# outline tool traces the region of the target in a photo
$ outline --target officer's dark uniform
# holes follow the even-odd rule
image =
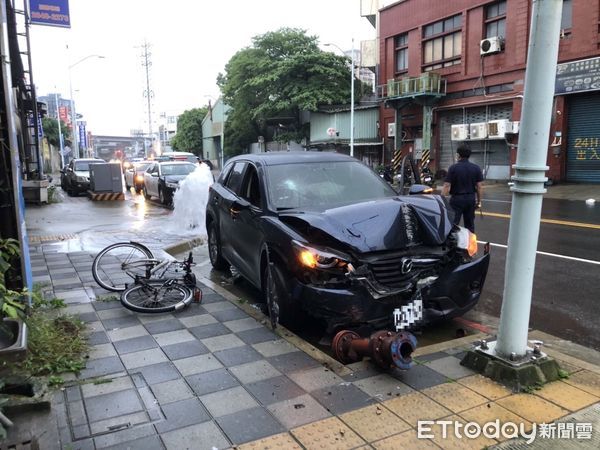
[[[450,184],[450,193],[451,195],[450,204],[455,213],[454,223],[459,224],[462,215],[464,218],[464,226],[472,232],[474,232],[474,223],[476,203],[476,199],[477,183],[483,181],[483,175],[479,166],[465,158],[460,160],[449,168],[445,181]]]

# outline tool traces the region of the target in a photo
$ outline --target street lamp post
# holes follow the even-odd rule
[[[352,38],[351,63],[351,86],[350,125],[350,156],[354,157],[354,80],[355,76],[354,71],[355,62],[354,47],[354,38]],[[331,46],[335,47],[343,53],[345,52],[337,45],[332,43],[326,43],[325,46]]]
[[[72,84],[72,79],[71,70],[76,66],[88,59],[95,58],[104,59],[104,56],[95,54],[91,54],[82,58],[76,62],[68,66],[69,76],[70,103],[72,129],[73,135],[73,151],[74,157],[79,158],[80,156],[80,152],[78,138],[78,131],[76,121],[76,116],[74,108],[74,104]]]

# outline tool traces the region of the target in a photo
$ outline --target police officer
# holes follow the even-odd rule
[[[467,147],[463,145],[458,147],[457,151],[458,157],[458,162],[452,165],[449,169],[443,184],[442,195],[451,195],[450,204],[455,213],[454,223],[458,225],[462,216],[464,219],[464,226],[472,232],[474,232],[474,227],[475,209],[481,207],[483,174],[479,166],[468,161],[472,151]]]

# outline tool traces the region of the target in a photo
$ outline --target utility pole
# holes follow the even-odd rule
[[[150,138],[152,147],[153,136],[152,121],[152,98],[154,97],[154,93],[151,88],[150,83],[150,68],[152,65],[150,49],[152,45],[145,41],[141,47],[142,49],[141,59],[142,57],[142,65],[145,69],[146,87],[143,94],[146,99],[147,104],[148,126],[148,134]],[[146,157],[148,152],[146,148]],[[145,145],[145,139],[144,142]]]
[[[546,191],[544,187],[549,134],[553,101],[562,7],[563,0],[532,0],[531,26],[526,68],[520,135],[512,190],[512,203],[502,307],[497,342],[483,342],[463,358],[462,364],[481,372],[494,379],[517,389],[559,379],[558,364],[541,351],[541,342],[533,342],[533,348],[528,348],[528,334],[536,256],[540,226],[543,195]]]

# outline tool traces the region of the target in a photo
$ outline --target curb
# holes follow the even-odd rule
[[[203,237],[197,237],[199,238],[194,238],[176,243],[163,248],[164,251],[168,253],[172,256],[189,251],[193,249],[198,246],[203,245],[205,241]]]

